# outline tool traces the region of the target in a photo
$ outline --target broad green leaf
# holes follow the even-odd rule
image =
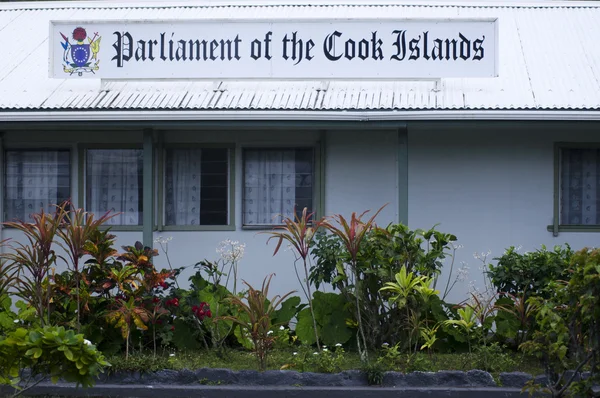
[[[69,361],[73,361],[74,359],[74,357],[72,352],[68,347],[64,347],[63,345],[64,349],[63,351],[65,356]]]
[[[312,316],[309,308],[306,308],[298,314],[298,320],[295,331],[297,336],[303,343],[308,344],[315,344],[315,335]]]

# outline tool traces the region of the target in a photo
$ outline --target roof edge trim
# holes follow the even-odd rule
[[[294,7],[351,6],[376,7],[381,6],[445,7],[492,8],[558,8],[562,7],[575,8],[597,8],[599,3],[582,0],[553,0],[549,1],[537,0],[492,0],[488,1],[476,0],[430,0],[422,3],[416,0],[378,0],[374,3],[369,3],[364,0],[314,0],[309,3],[303,3],[297,0],[280,0],[275,3],[271,0],[240,0],[236,1],[228,0],[169,0],[165,1],[153,0],[127,0],[119,1],[93,0],[91,1],[53,1],[43,2],[35,1],[11,2],[0,5],[0,11],[7,10],[71,9],[90,8],[108,9],[119,8],[125,9],[138,8],[167,8],[222,7],[260,7],[287,6]]]
[[[94,112],[50,111],[0,112],[0,127],[2,122],[46,122],[125,121],[232,121],[335,121],[358,122],[401,121],[472,120],[571,121],[600,121],[600,111],[594,110],[475,110],[471,111],[455,110],[437,110],[431,111],[423,110],[421,111],[110,111]]]

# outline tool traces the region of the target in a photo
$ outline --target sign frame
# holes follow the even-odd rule
[[[285,77],[229,77],[225,76],[219,77],[112,77],[84,78],[78,80],[127,81],[162,81],[166,80],[171,81],[179,80],[186,81],[297,81],[437,81],[450,78],[457,79],[467,78],[471,79],[494,78],[499,76],[500,30],[500,24],[501,18],[497,17],[441,18],[407,18],[386,17],[382,18],[292,18],[278,19],[256,18],[231,18],[159,19],[88,19],[84,20],[50,19],[49,24],[49,31],[48,38],[49,53],[48,76],[52,79],[61,79],[60,77],[55,77],[54,61],[57,54],[56,43],[52,40],[55,26],[60,24],[81,25],[93,24],[104,25],[116,24],[127,25],[155,25],[166,24],[170,25],[185,24],[226,24],[263,23],[267,26],[271,24],[292,23],[316,23],[329,24],[355,22],[360,23],[385,23],[396,22],[401,23],[405,22],[418,23],[461,23],[478,22],[494,24],[494,31],[493,74],[489,76],[451,77],[438,76],[422,77],[348,77]],[[66,75],[63,79],[70,79]]]

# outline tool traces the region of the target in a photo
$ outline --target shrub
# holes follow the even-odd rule
[[[592,383],[598,381],[600,368],[600,289],[600,249],[590,249],[584,248],[573,255],[570,271],[572,275],[569,282],[553,282],[547,298],[535,297],[529,299],[536,305],[536,318],[538,329],[534,333],[531,340],[520,345],[523,351],[534,355],[542,361],[549,384],[547,388],[555,398],[567,395],[592,396]],[[585,366],[589,367],[590,377],[583,381],[573,382]],[[536,389],[542,388],[532,383],[529,387]]]
[[[543,244],[541,249],[527,253],[519,253],[517,248],[510,246],[501,257],[495,258],[497,265],[489,265],[488,273],[492,283],[500,294],[508,293],[516,296],[525,292],[530,296],[540,296],[548,299],[549,293],[545,289],[549,282],[556,280],[569,280],[568,269],[573,253],[569,245],[563,247],[555,246],[553,251],[549,251]]]
[[[353,248],[355,257],[351,256],[344,241],[339,235],[320,233],[316,234],[312,252],[316,264],[312,267],[310,278],[317,287],[323,283],[331,283],[334,288],[339,290],[347,302],[354,306],[359,305],[368,350],[375,350],[385,342],[408,341],[408,332],[404,329],[407,323],[406,311],[388,303],[384,292],[380,292],[380,288],[387,282],[396,282],[395,276],[404,267],[409,272],[428,277],[437,277],[443,265],[443,261],[451,251],[451,243],[457,240],[455,236],[431,229],[427,231],[410,229],[403,224],[391,224],[384,228],[377,228],[370,219],[370,227],[358,245]],[[423,311],[434,312],[438,322],[447,319],[442,301],[435,297]]]
[[[0,384],[8,384],[20,389],[19,384],[27,389],[49,376],[54,384],[61,378],[69,382],[74,382],[85,387],[93,386],[96,377],[108,364],[101,353],[89,341],[85,340],[82,334],[77,334],[72,330],[66,330],[61,327],[48,326],[29,329],[19,328],[0,338]],[[21,380],[22,371],[26,368],[30,370],[26,380]]]

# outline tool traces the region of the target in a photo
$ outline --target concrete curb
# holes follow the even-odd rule
[[[365,373],[359,370],[353,370],[332,374],[289,371],[234,371],[227,369],[204,368],[196,370],[164,370],[146,373],[132,372],[127,373],[105,374],[99,378],[95,387],[87,389],[76,388],[73,384],[60,382],[56,385],[46,381],[29,390],[26,395],[97,396],[126,397],[148,397],[152,396],[177,397],[199,396],[207,398],[216,397],[248,398],[253,397],[258,393],[275,398],[301,396],[309,396],[313,398],[347,398],[349,393],[354,397],[366,398],[375,397],[427,397],[431,398],[440,397],[525,397],[528,393],[521,393],[521,389],[531,379],[544,383],[543,376],[535,377],[529,374],[518,372],[500,374],[500,387],[489,373],[481,370],[459,371],[415,372],[405,374],[397,372],[385,372],[382,386],[369,386]],[[9,387],[0,387],[0,394],[6,394],[12,391]]]
[[[527,397],[528,393],[521,393],[521,389],[500,387],[473,387],[469,388],[447,387],[404,387],[400,388],[382,387],[317,387],[303,386],[299,387],[289,386],[201,386],[143,385],[122,385],[106,384],[87,389],[76,388],[69,384],[47,384],[43,383],[29,390],[26,395],[53,395],[83,397],[125,397],[132,398],[159,397],[163,398],[180,397],[225,398],[249,398],[259,396],[263,398],[299,397],[324,398],[346,398],[350,396],[364,398],[427,398],[446,397],[479,398],[484,397],[491,398]],[[1,388],[0,393],[9,393],[9,388]]]

